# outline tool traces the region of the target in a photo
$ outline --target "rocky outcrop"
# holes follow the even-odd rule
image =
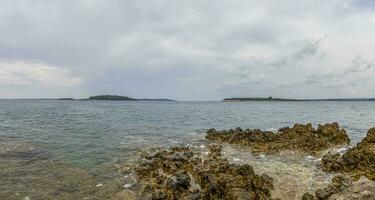
[[[282,128],[276,132],[268,131],[262,131],[258,129],[252,130],[248,129],[244,130],[240,128],[220,131],[213,129],[208,130],[205,137],[209,140],[223,142],[227,142],[231,144],[237,144],[250,147],[253,152],[273,153],[285,150],[294,150],[306,153],[313,154],[337,145],[349,144],[350,141],[344,129],[340,129],[338,123],[319,125],[317,129],[314,129],[310,123],[305,125],[301,124],[295,124],[292,128],[288,127]]]
[[[367,136],[359,143],[358,143],[356,147],[352,148],[342,155],[329,153],[322,157],[322,165],[324,170],[329,171],[336,171],[346,173],[350,173],[351,175],[358,176],[364,175],[371,180],[375,180],[375,128],[371,128],[367,133]]]
[[[211,146],[210,151],[207,156],[193,151],[191,149],[183,147],[176,147],[159,151],[153,154],[149,154],[145,156],[145,161],[135,169],[138,175],[139,182],[142,186],[140,190],[140,199],[148,199],[173,200],[177,199],[192,200],[204,199],[209,200],[219,199],[226,200],[236,200],[271,199],[270,191],[273,187],[273,179],[266,174],[260,175],[255,174],[251,165],[240,165],[230,164],[228,160],[221,157],[221,146]]]

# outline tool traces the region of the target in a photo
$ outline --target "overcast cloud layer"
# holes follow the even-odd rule
[[[1,0],[0,15],[0,98],[67,97],[84,97],[97,94],[116,94],[137,97],[162,97],[183,100],[219,100],[225,97],[251,97],[268,96],[293,98],[375,97],[375,3],[371,0],[306,0],[302,1],[258,0],[215,1],[197,0],[113,0],[109,1],[97,0]]]

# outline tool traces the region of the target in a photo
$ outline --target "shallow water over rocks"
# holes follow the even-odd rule
[[[130,154],[124,154],[124,157],[113,164],[101,170],[97,170],[98,174],[93,174],[84,169],[79,168],[63,161],[54,160],[50,157],[41,151],[32,146],[28,142],[14,141],[8,141],[0,144],[0,183],[0,199],[20,199],[27,197],[30,199],[50,199],[52,195],[58,199],[115,199],[122,200],[135,195],[138,186],[137,175],[133,173],[131,169],[138,165],[142,156],[150,152],[153,152],[155,148],[146,148],[141,151],[135,151]],[[302,195],[307,192],[313,194],[317,189],[321,189],[328,186],[334,174],[325,172],[321,170],[320,161],[320,157],[314,157],[309,155],[286,151],[273,155],[253,155],[249,149],[242,146],[236,145],[224,144],[221,155],[231,163],[238,164],[248,164],[253,167],[255,174],[268,174],[273,180],[273,190],[270,191],[273,198],[288,199],[301,199]],[[189,143],[183,143],[179,145],[188,147],[199,153],[206,156],[210,153],[208,148],[211,142],[204,140],[196,140]],[[363,187],[369,187],[373,190],[372,181]],[[351,189],[343,195],[350,196]],[[339,148],[334,150],[342,152],[344,148]]]
[[[272,197],[284,199],[301,199],[302,195],[307,192],[313,193],[317,189],[326,187],[330,182],[333,175],[327,172],[323,172],[320,168],[320,159],[314,157],[293,152],[282,152],[276,155],[260,155],[256,156],[249,153],[249,149],[240,146],[228,145],[229,144],[223,146],[223,151],[222,155],[231,162],[238,164],[247,164],[251,165],[256,173],[266,173],[272,177],[274,181],[274,189],[271,193]]]

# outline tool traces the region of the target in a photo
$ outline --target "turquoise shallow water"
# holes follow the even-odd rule
[[[62,160],[72,163],[78,166],[90,168],[112,162],[125,155],[140,149],[158,145],[172,145],[178,143],[187,143],[204,138],[204,131],[209,128],[224,129],[239,127],[245,128],[274,129],[292,125],[296,123],[303,123],[312,122],[314,126],[320,123],[339,122],[340,126],[346,129],[351,139],[353,145],[364,137],[369,128],[375,126],[375,102],[238,102],[127,102],[105,101],[68,101],[46,100],[0,100],[0,136],[4,139],[19,139],[31,142],[49,155],[53,159]]]

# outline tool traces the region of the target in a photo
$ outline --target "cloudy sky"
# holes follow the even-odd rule
[[[287,1],[273,0],[123,0],[0,0],[0,98],[67,97],[83,97],[99,94],[115,94],[137,97],[157,98],[162,97],[183,100],[219,100],[225,97],[258,97],[269,96],[291,98],[375,97],[375,0],[291,0]]]

